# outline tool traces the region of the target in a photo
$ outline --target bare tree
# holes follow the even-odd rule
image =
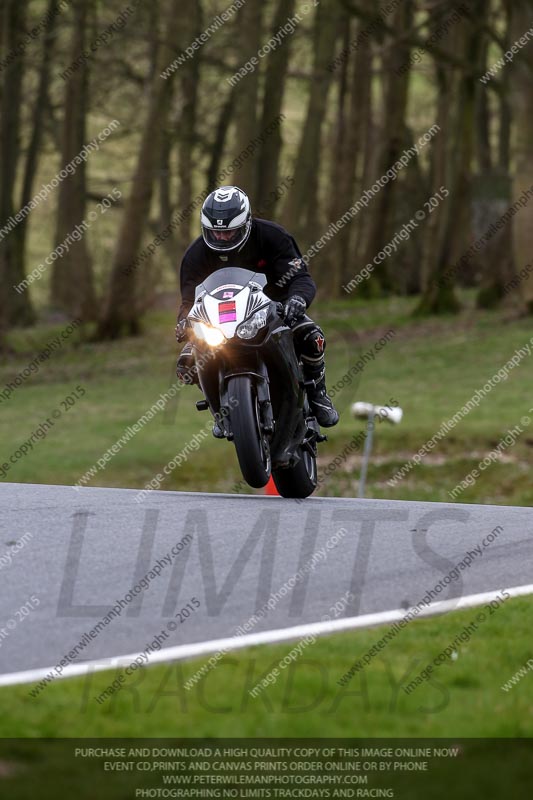
[[[406,133],[405,119],[407,108],[409,81],[409,72],[405,72],[400,69],[409,55],[409,49],[403,38],[412,25],[414,7],[412,0],[406,0],[395,9],[393,24],[398,36],[397,40],[385,52],[383,66],[385,74],[383,122],[381,132],[381,140],[377,145],[379,154],[377,163],[379,176],[385,175],[400,155],[405,145]],[[395,186],[395,181],[389,181],[380,190],[374,201],[366,244],[365,263],[371,262],[386,241]],[[390,289],[390,281],[387,271],[387,261],[375,273],[377,280],[383,289]]]
[[[0,158],[0,224],[5,225],[18,210],[13,207],[20,153],[22,90],[25,64],[23,43],[25,36],[26,17],[28,4],[26,0],[5,0],[1,9],[2,50],[8,62],[1,72]],[[19,284],[24,278],[24,269],[21,247],[21,239],[14,228],[11,232],[2,233],[0,241],[0,281],[4,286],[3,308],[0,312],[4,326],[23,325],[31,324],[35,318],[28,292],[16,292],[13,287]]]
[[[326,68],[332,60],[337,33],[337,20],[340,12],[337,0],[322,0],[316,11],[313,33],[313,49],[314,55],[305,120],[303,125],[294,172],[294,184],[288,196],[284,209],[284,218],[288,227],[295,233],[296,237],[308,243],[315,238],[319,225],[318,218],[318,192],[321,161],[321,140],[327,109],[327,103],[332,73]]]
[[[480,81],[476,81],[477,91],[476,137],[478,169],[475,183],[476,193],[474,199],[474,234],[478,239],[508,209],[511,198],[511,191],[508,100],[510,92],[510,70],[505,69],[498,81],[491,81],[487,86]],[[505,286],[512,276],[513,265],[512,250],[512,225],[507,224],[490,239],[476,263],[476,268],[480,275],[477,307],[490,308],[500,304],[505,294]],[[475,68],[480,77],[487,72],[489,35],[503,27],[502,47],[510,46],[510,23],[511,13],[498,5],[491,20],[492,3],[488,2],[481,8],[477,23],[482,26],[482,45],[479,50],[479,61]],[[500,120],[498,151],[492,144],[491,92],[495,93],[498,104]],[[501,11],[506,19],[501,19]]]
[[[351,24],[344,20],[345,34],[342,53],[348,52],[349,57],[344,59],[339,68],[339,104],[334,143],[331,149],[331,175],[329,183],[329,203],[328,216],[330,221],[337,221],[354,203],[359,185],[357,170],[363,159],[364,126],[371,113],[372,52],[369,37],[362,37],[354,55],[350,54],[351,42],[357,41],[364,28],[364,23],[356,22]],[[328,264],[330,269],[328,282],[330,295],[338,295],[341,285],[352,278],[358,267],[356,237],[359,219],[356,218],[337,232],[327,251]]]
[[[97,334],[99,339],[114,339],[126,335],[136,335],[140,333],[140,309],[136,294],[136,271],[134,262],[141,245],[143,232],[149,215],[154,185],[154,177],[161,160],[162,134],[166,121],[174,73],[165,79],[160,75],[172,62],[176,52],[175,43],[180,41],[179,33],[183,9],[181,0],[172,0],[162,23],[163,30],[154,50],[155,65],[148,86],[148,108],[144,125],[131,192],[124,213],[113,263],[110,287],[103,316],[100,322]]]
[[[285,41],[271,53],[267,61],[260,127],[260,133],[265,132],[272,121],[278,118],[281,112],[286,86],[287,74],[292,43],[295,35],[289,35]],[[257,180],[254,200],[258,208],[269,205],[270,213],[274,213],[276,202],[271,203],[271,193],[276,191],[278,186],[279,162],[282,147],[281,126],[278,125],[265,136],[260,148],[257,160]],[[292,17],[295,7],[295,0],[279,0],[274,18],[271,34],[275,35],[287,19]]]
[[[425,286],[416,314],[455,312],[461,307],[455,292],[458,273],[454,265],[466,250],[470,237],[471,226],[470,209],[470,178],[475,129],[476,67],[479,49],[482,45],[481,26],[478,22],[484,0],[473,0],[472,4],[475,8],[470,19],[463,17],[454,27],[454,37],[446,40],[448,59],[437,58],[435,65],[439,93],[438,100],[437,123],[440,129],[433,144],[432,187],[434,193],[443,185],[450,193],[431,216],[427,232]]]
[[[55,262],[52,278],[51,295],[52,304],[68,313],[88,321],[96,318],[97,308],[91,258],[85,233],[81,233],[86,209],[86,166],[85,161],[62,181],[59,188],[55,242],[56,247],[61,244],[70,233],[77,229],[81,234],[62,257]],[[66,82],[62,141],[61,166],[65,167],[79,154],[86,142],[88,99],[89,63],[85,63],[70,75]],[[85,49],[88,29],[88,19],[94,0],[77,0],[73,5],[74,21],[69,59],[74,63]]]
[[[197,119],[201,56],[201,52],[187,62],[181,70],[182,107],[179,125],[179,163],[178,178],[179,182],[178,205],[179,210],[187,208],[191,201],[193,194],[193,179],[194,155],[197,142]],[[196,0],[185,27],[188,39],[193,41],[202,31],[203,10],[200,0]],[[178,248],[182,251],[187,247],[191,239],[191,216],[186,216],[179,228]]]
[[[514,131],[513,151],[515,168],[513,186],[513,201],[517,201],[533,188],[533,53],[530,46],[523,49],[515,58],[513,76],[511,82],[511,96]],[[531,222],[531,207],[514,217],[514,251],[516,267],[520,270],[532,263],[533,251],[533,226]],[[512,9],[511,40],[517,41],[531,25],[533,17],[533,0],[513,0]],[[530,313],[533,314],[533,280],[522,280],[521,285],[523,298]]]
[[[258,116],[259,82],[260,72],[257,66],[240,81],[237,96],[235,116],[235,152],[240,153],[256,138],[258,131]],[[237,24],[237,34],[239,67],[256,57],[262,42],[262,27],[264,4],[259,2],[248,2],[240,9]],[[254,159],[248,158],[243,160],[241,165],[235,172],[232,181],[244,190],[253,195],[255,187],[255,177],[256,173]]]

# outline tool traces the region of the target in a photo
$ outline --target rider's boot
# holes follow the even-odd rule
[[[318,367],[309,365],[304,363],[304,374],[310,407],[320,426],[325,427],[331,427],[337,424],[339,420],[339,415],[326,391],[325,368],[324,363]]]

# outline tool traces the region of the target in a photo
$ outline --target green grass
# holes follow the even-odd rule
[[[446,660],[423,685],[407,695],[402,688],[459,635],[482,609],[472,609],[410,623],[344,688],[336,682],[388,630],[388,626],[322,638],[304,648],[292,667],[281,669],[279,679],[254,698],[248,692],[289,653],[294,644],[248,649],[227,654],[190,692],[183,685],[208,659],[150,667],[129,678],[122,689],[101,705],[95,700],[119,673],[113,670],[50,684],[36,699],[28,695],[33,686],[18,686],[0,691],[3,712],[0,723],[0,736],[97,737],[275,737],[280,735],[302,737],[533,737],[532,672],[506,693],[500,688],[533,654],[530,631],[532,605],[530,599],[510,599],[486,617],[468,641],[458,647],[456,661]]]
[[[290,646],[249,650],[229,655],[207,679],[204,688],[185,693],[181,685],[199,664],[171,665],[142,671],[139,685],[130,685],[102,708],[90,699],[108,684],[113,672],[93,676],[91,686],[79,679],[52,684],[37,701],[28,697],[26,686],[2,690],[2,736],[278,736],[533,736],[530,677],[506,695],[499,688],[530,656],[530,600],[510,601],[459,654],[458,660],[439,669],[436,681],[407,696],[397,687],[409,666],[419,659],[420,668],[456,634],[472,611],[412,624],[361,677],[356,676],[345,692],[334,682],[378,636],[376,629],[323,639],[306,650],[292,672],[293,686],[286,684],[289,674],[256,700],[243,693],[243,686],[289,652]],[[396,397],[405,413],[400,426],[378,425],[367,491],[369,497],[450,502],[448,493],[484,457],[533,405],[531,394],[532,361],[526,358],[438,446],[428,458],[393,489],[386,480],[531,337],[531,319],[512,317],[511,311],[475,312],[466,293],[465,311],[458,317],[414,321],[410,315],[416,299],[317,303],[312,312],[327,334],[328,385],[333,385],[390,327],[397,333],[355,382],[334,397],[342,418],[319,453],[322,467],[337,455],[362,426],[348,414],[354,399],[383,403]],[[145,337],[103,345],[90,344],[77,334],[0,407],[0,435],[3,463],[78,384],[87,392],[7,474],[8,482],[74,484],[157,399],[172,383],[175,357],[172,310],[150,314]],[[193,407],[199,390],[184,388],[173,411],[159,414],[88,485],[143,488],[209,421]],[[459,501],[532,506],[533,490],[530,474],[533,427],[461,497]],[[209,437],[161,487],[169,490],[230,492],[241,479],[233,447]],[[58,324],[12,335],[16,356],[0,365],[0,391],[63,326]],[[319,488],[317,495],[356,497],[360,454],[351,455]],[[321,695],[314,707],[297,709]]]
[[[391,327],[397,334],[365,368],[359,379],[334,396],[341,415],[340,425],[328,432],[329,441],[319,449],[322,467],[335,457],[363,426],[348,413],[354,399],[385,403],[396,397],[405,413],[399,426],[380,425],[376,433],[368,489],[369,497],[450,501],[449,493],[532,407],[531,390],[532,361],[527,357],[444,439],[427,459],[393,489],[386,483],[401,465],[449,419],[531,336],[531,323],[528,318],[509,320],[509,311],[478,313],[467,308],[460,317],[414,321],[409,316],[415,301],[404,298],[369,302],[345,301],[315,306],[313,313],[327,333],[328,384],[332,386]],[[15,451],[79,383],[87,392],[35,448],[8,471],[8,481],[65,484],[75,483],[159,397],[172,383],[176,347],[173,338],[173,312],[158,312],[148,317],[146,337],[102,345],[86,344],[72,336],[61,352],[56,353],[6,402],[0,403],[0,432],[3,460]],[[182,389],[171,411],[157,415],[88,485],[142,488],[209,422],[206,414],[197,413],[193,402],[201,397],[196,387]],[[505,460],[488,468],[477,483],[459,496],[461,502],[532,505],[533,491],[529,475],[533,437],[533,425],[505,455]],[[241,480],[234,448],[209,436],[184,464],[163,484],[163,489],[229,492]],[[44,326],[31,334],[19,333],[13,339],[18,356],[0,367],[0,390],[22,370],[62,326]],[[319,486],[318,495],[355,496],[361,459],[356,453]]]

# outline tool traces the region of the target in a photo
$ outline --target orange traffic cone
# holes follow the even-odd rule
[[[265,495],[280,496],[275,484],[274,480],[272,476],[270,476],[269,480],[265,487],[264,486],[264,491]]]

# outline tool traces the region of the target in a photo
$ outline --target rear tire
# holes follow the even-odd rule
[[[241,471],[246,482],[253,488],[263,488],[267,483],[271,474],[271,461],[269,444],[261,431],[259,423],[259,407],[255,387],[247,375],[232,377],[228,382],[228,396],[236,399],[236,406],[232,408],[229,415],[233,438]]]
[[[313,493],[317,486],[318,481],[317,476],[316,457],[311,455],[307,449],[300,448],[299,454],[301,458],[295,466],[287,468],[281,468],[273,470],[273,478],[277,489],[281,496],[287,498],[305,498],[309,496]]]

